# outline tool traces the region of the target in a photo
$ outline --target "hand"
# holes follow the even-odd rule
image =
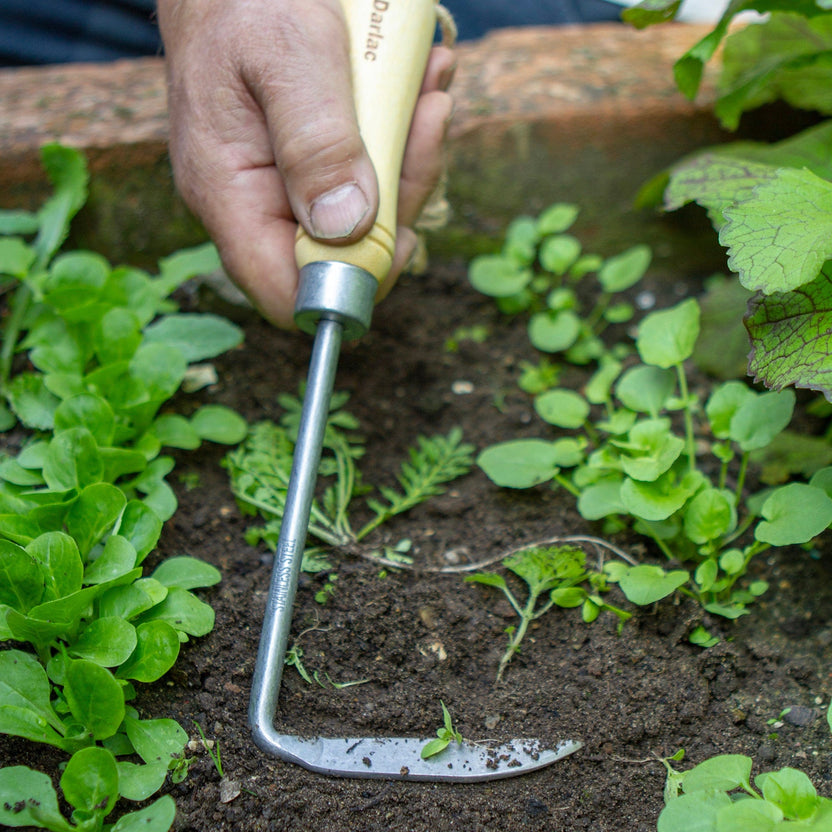
[[[200,217],[219,249],[226,271],[270,321],[290,328],[298,278],[294,257],[294,240],[299,222],[312,237],[337,244],[359,240],[373,225],[378,203],[375,173],[359,136],[353,108],[345,24],[339,0],[158,0],[159,22],[165,46],[171,123],[170,151],[177,187],[190,208]],[[453,70],[453,53],[445,47],[433,48],[414,116],[403,165],[398,206],[399,231],[393,269],[381,292],[389,288],[415,248],[416,238],[410,227],[439,179],[445,127],[451,116],[452,100],[446,92]]]

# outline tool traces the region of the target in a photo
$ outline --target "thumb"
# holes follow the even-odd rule
[[[348,38],[342,10],[339,0],[303,0],[297,3],[286,3],[292,10],[292,26],[287,26],[284,16],[271,34],[274,61],[260,65],[260,71],[246,81],[264,113],[277,167],[285,186],[288,199],[296,219],[313,238],[335,242],[353,242],[369,231],[375,219],[378,203],[376,176],[358,131],[351,87]]]

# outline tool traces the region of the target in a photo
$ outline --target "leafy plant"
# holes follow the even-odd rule
[[[463,739],[461,733],[454,728],[451,716],[444,702],[440,701],[443,714],[443,725],[436,732],[436,738],[427,742],[421,751],[421,758],[426,759],[439,754],[443,751],[453,742],[462,743]]]
[[[832,206],[832,168],[828,152],[832,123],[827,121],[772,145],[750,142],[737,142],[700,151],[680,161],[645,189],[644,202],[664,190],[664,207],[671,211],[690,201],[703,205],[728,252],[728,265],[753,296],[744,320],[751,340],[748,373],[776,390],[789,385],[817,390],[832,399],[829,377],[832,366],[825,334],[832,311],[829,229],[829,217]],[[677,86],[691,99],[697,95],[704,66],[724,43],[715,112],[725,127],[735,129],[743,112],[780,98],[795,107],[832,115],[830,48],[832,44],[832,10],[824,0],[731,0],[717,25],[674,64]],[[639,28],[673,18],[680,4],[674,0],[647,0],[622,15]],[[738,30],[728,32],[735,15],[750,10],[764,13],[766,17]]]
[[[129,267],[114,268],[90,251],[55,254],[66,235],[69,221],[85,199],[86,167],[81,154],[53,144],[43,150],[44,162],[56,192],[37,214],[0,211],[0,270],[15,288],[0,353],[1,420],[6,429],[17,422],[29,432],[20,453],[0,455],[0,640],[30,645],[34,654],[11,648],[0,653],[0,732],[52,745],[72,755],[61,783],[65,798],[75,808],[72,827],[51,806],[58,806],[47,777],[19,766],[0,770],[5,824],[99,830],[118,796],[143,802],[160,788],[169,772],[175,781],[186,776],[188,764],[183,755],[188,734],[171,719],[143,719],[129,703],[136,697],[135,684],[157,681],[173,666],[182,643],[212,630],[215,613],[191,591],[220,581],[216,568],[190,557],[170,558],[144,578],[142,564],[156,546],[163,524],[176,510],[176,497],[164,478],[173,468],[173,458],[160,455],[163,447],[194,449],[204,440],[237,443],[245,436],[247,424],[229,409],[207,404],[189,418],[160,411],[186,378],[189,364],[214,356],[240,342],[240,330],[218,317],[180,314],[168,295],[190,276],[217,264],[216,252],[206,246],[162,260],[158,278]],[[135,822],[160,830],[173,802],[164,799],[143,811]],[[127,828],[132,822],[127,815],[113,828]],[[135,754],[143,763],[116,759]]]
[[[668,785],[665,789],[666,805],[658,819],[658,832],[686,832],[693,828],[707,832],[759,832],[777,828],[801,830],[827,830],[832,822],[832,800],[819,795],[807,775],[800,770],[788,767],[758,774],[751,783],[752,759],[746,756],[726,754],[707,759],[687,772],[678,773],[668,764]]]
[[[331,410],[325,434],[319,474],[326,484],[320,499],[312,502],[309,535],[330,546],[345,546],[360,541],[393,516],[407,511],[431,497],[444,492],[444,484],[468,472],[472,463],[473,446],[463,443],[460,429],[454,429],[447,436],[419,437],[398,475],[399,489],[379,486],[380,499],[367,496],[365,503],[374,516],[357,531],[353,531],[348,514],[354,497],[365,490],[355,462],[363,455],[363,440],[353,432],[359,427],[355,418],[343,409],[349,394],[337,393],[332,397]],[[283,395],[278,399],[286,411],[278,424],[266,420],[253,426],[245,442],[227,455],[223,463],[229,471],[232,490],[242,510],[249,514],[259,514],[267,520],[265,526],[249,529],[245,537],[252,546],[263,539],[272,549],[276,548],[286,498],[301,403],[293,396]],[[306,570],[317,571],[331,568],[327,561],[315,557],[316,551],[308,549],[305,554]]]
[[[562,353],[570,363],[585,364],[619,350],[608,350],[599,337],[608,325],[629,322],[634,312],[632,305],[620,294],[634,285],[642,278],[652,259],[648,246],[637,245],[619,255],[604,260],[599,255],[583,253],[580,242],[567,232],[578,216],[577,206],[556,202],[537,217],[521,216],[509,225],[500,253],[477,256],[470,264],[469,280],[477,290],[496,299],[497,306],[506,314],[529,313],[528,332],[531,343],[544,354]],[[544,360],[537,366],[525,365],[522,386],[540,392],[556,383],[557,369]],[[587,293],[595,300],[588,311],[581,310],[581,295]]]
[[[600,594],[607,590],[607,581],[603,573],[586,571],[586,554],[578,548],[567,546],[543,548],[530,548],[513,554],[503,560],[502,565],[521,578],[527,585],[528,594],[525,604],[520,602],[503,577],[495,573],[478,573],[466,576],[464,581],[480,583],[500,589],[520,618],[519,626],[508,628],[509,642],[498,666],[497,681],[501,681],[508,664],[518,650],[531,622],[541,617],[554,606],[569,608],[582,607],[582,619],[588,623],[594,621],[602,610],[615,613],[623,624],[631,614],[605,603]],[[540,598],[548,593],[548,597],[539,605]]]

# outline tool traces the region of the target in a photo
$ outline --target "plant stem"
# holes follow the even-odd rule
[[[25,283],[21,283],[16,290],[10,304],[10,311],[3,334],[2,343],[0,347],[0,390],[6,395],[13,357],[22,325],[23,319],[31,304],[32,298],[32,289]]]
[[[538,595],[531,592],[524,609],[520,612],[520,624],[511,635],[509,643],[500,661],[496,678],[496,682],[499,683],[509,662],[517,651],[525,635],[530,622],[534,619],[534,609]]]
[[[694,473],[696,469],[696,458],[695,443],[693,427],[693,420],[689,398],[689,392],[683,363],[678,363],[676,367],[680,393],[681,398],[684,402],[684,418],[687,449],[687,453],[689,460],[689,469],[690,473]]]
[[[566,490],[573,496],[577,498],[580,497],[580,490],[568,479],[561,474],[558,474],[552,479]]]
[[[740,463],[740,469],[738,474],[737,483],[735,490],[735,499],[738,505],[740,503],[746,477],[750,453],[744,452],[742,455]]]

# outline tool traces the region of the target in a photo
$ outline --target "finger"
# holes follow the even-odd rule
[[[442,172],[443,160],[443,146],[445,133],[453,111],[453,99],[446,93],[437,91],[421,96],[417,104],[405,152],[401,175],[398,211],[398,223],[409,227],[416,221],[425,203],[437,185]]]
[[[456,68],[456,56],[452,49],[444,46],[434,46],[431,51],[426,69],[421,91],[423,93],[438,91],[447,91],[452,83]]]
[[[401,226],[397,229],[396,247],[390,272],[380,284],[376,297],[377,303],[384,299],[391,290],[401,274],[409,263],[415,252],[418,242],[417,234],[409,227]]]
[[[244,72],[244,77],[254,97],[263,109],[277,167],[284,181],[289,202],[298,221],[314,238],[336,242],[352,242],[365,234],[374,222],[378,201],[375,173],[358,131],[352,96],[346,26],[338,0],[304,1],[284,4],[284,12],[258,39],[258,47]],[[313,4],[315,13],[308,12]],[[294,6],[296,14],[290,19]]]

